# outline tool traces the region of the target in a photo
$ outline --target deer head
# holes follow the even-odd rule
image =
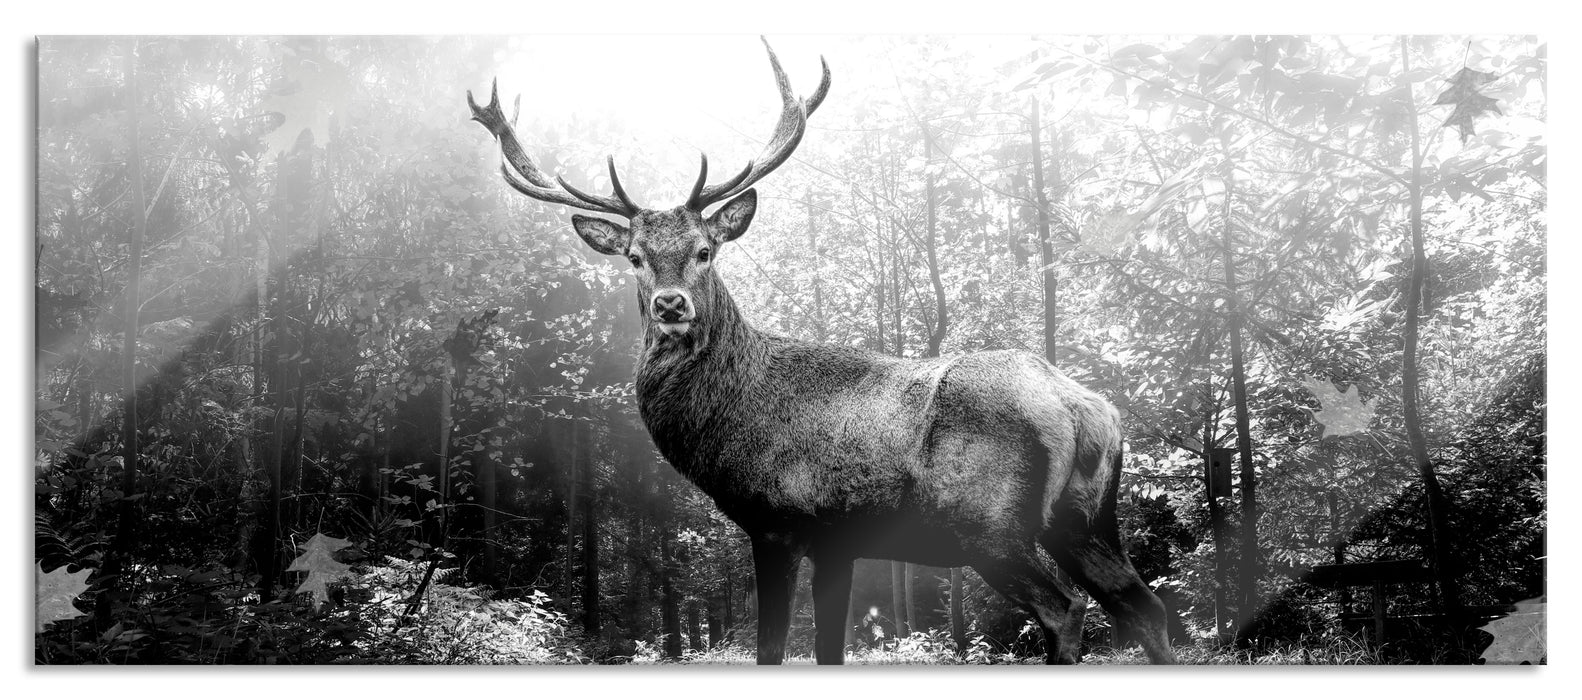
[[[627,223],[578,214],[571,217],[575,231],[591,248],[603,254],[624,256],[632,265],[639,288],[640,307],[645,323],[654,325],[662,338],[682,338],[700,324],[708,324],[715,291],[722,287],[712,267],[721,246],[741,236],[751,223],[756,207],[756,193],[751,186],[785,162],[799,144],[809,118],[827,94],[831,79],[828,64],[821,59],[823,70],[821,83],[810,99],[797,100],[772,48],[764,41],[784,106],[774,132],[760,156],[731,178],[713,185],[708,184],[708,159],[703,154],[699,175],[685,204],[663,211],[637,206],[621,185],[612,156],[608,161],[613,196],[588,194],[558,177],[552,180],[533,163],[515,136],[512,120],[506,120],[494,87],[489,104],[481,108],[467,92],[474,120],[483,124],[499,141],[502,157],[501,171],[508,185],[530,198],[625,218]],[[722,202],[723,206],[705,217],[705,209]]]

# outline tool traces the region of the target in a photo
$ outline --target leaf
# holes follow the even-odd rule
[[[73,619],[86,614],[73,606],[73,600],[88,589],[87,579],[93,570],[85,568],[75,574],[67,573],[67,567],[63,566],[46,573],[42,568],[41,562],[35,564],[36,595],[35,599],[36,611],[36,633],[42,633],[46,624]]]
[[[1537,665],[1545,663],[1547,654],[1546,635],[1546,595],[1516,603],[1514,612],[1490,622],[1480,629],[1493,635],[1493,641],[1480,657],[1487,664],[1528,664]]]
[[[1106,215],[1094,218],[1086,223],[1080,231],[1079,247],[1092,253],[1104,256],[1117,255],[1131,241],[1141,219],[1122,211],[1117,211]]]
[[[1437,97],[1434,104],[1439,105],[1451,104],[1455,107],[1444,122],[1445,126],[1454,126],[1459,130],[1463,144],[1475,133],[1474,124],[1475,120],[1487,113],[1502,114],[1498,106],[1498,100],[1482,94],[1478,89],[1498,78],[1497,74],[1464,67],[1449,80],[1450,86]]]
[[[290,564],[287,571],[305,571],[308,575],[295,591],[299,593],[307,592],[313,595],[316,603],[320,605],[328,602],[327,584],[347,577],[350,567],[334,559],[332,554],[351,545],[348,540],[330,537],[321,533],[317,533],[302,546],[303,553]]]
[[[1322,409],[1314,412],[1314,420],[1320,423],[1323,429],[1321,437],[1335,437],[1365,432],[1375,413],[1373,402],[1361,401],[1356,384],[1343,392],[1331,383],[1312,379],[1304,379],[1302,385],[1321,402]]]

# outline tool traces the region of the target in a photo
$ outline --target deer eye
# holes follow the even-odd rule
[[[699,250],[697,254],[697,260],[700,262],[708,262],[711,257],[711,250],[705,247]]]
[[[634,255],[628,255],[627,258],[631,263],[635,267],[641,267],[642,259],[638,255],[632,254]]]

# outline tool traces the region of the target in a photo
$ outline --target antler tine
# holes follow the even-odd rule
[[[704,190],[707,183],[708,166],[706,154],[701,154],[702,162],[698,178],[686,203],[687,208],[699,211],[718,200],[705,200]],[[749,161],[747,165],[739,172],[724,182],[713,186],[716,191],[726,191],[735,187],[751,174],[755,162]]]
[[[615,197],[596,195],[585,192],[572,185],[563,177],[557,177],[557,181],[562,188],[579,199],[602,210],[623,215],[629,217],[634,216],[641,208],[631,200],[620,183],[613,157],[608,156],[608,169]]]
[[[479,107],[469,89],[466,99],[473,114],[472,119],[485,126],[500,144],[502,157],[501,172],[508,185],[530,198],[587,210],[631,217],[640,210],[630,199],[622,188],[616,175],[612,156],[609,165],[616,198],[591,195],[574,188],[562,178],[551,179],[534,163],[517,138],[511,121],[507,121],[499,102],[497,80],[492,83],[490,101],[487,106]]]
[[[702,192],[706,184],[708,175],[708,161],[706,153],[700,153],[700,157],[701,161],[699,174],[685,204],[687,208],[695,210],[701,210],[700,202]]]
[[[789,80],[767,39],[763,39],[782,100],[782,112],[771,139],[758,158],[752,161],[739,173],[726,182],[697,189],[706,177],[706,172],[700,176],[700,181],[687,203],[687,207],[700,211],[707,206],[735,196],[783,164],[795,150],[805,131],[808,117],[822,102],[829,90],[831,77],[827,62],[821,56],[822,79],[813,96],[804,101],[796,98],[792,92]]]
[[[608,170],[613,191],[619,201],[634,214],[641,210],[628,195],[621,184],[616,167],[613,155],[607,157]]]
[[[831,85],[831,74],[826,60],[821,56],[820,58],[822,70],[822,75],[820,84],[811,97],[806,99],[804,103],[806,116],[810,118],[817,108],[819,107],[826,96]]]

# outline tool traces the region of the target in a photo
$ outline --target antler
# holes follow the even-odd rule
[[[686,203],[687,208],[697,211],[741,193],[785,162],[798,145],[805,131],[807,121],[824,99],[830,87],[831,77],[827,62],[821,56],[822,80],[814,94],[805,100],[799,100],[794,97],[788,80],[771,46],[763,39],[783,102],[782,112],[772,137],[758,158],[752,161],[740,172],[728,180],[719,184],[706,186],[708,171],[707,155],[703,155],[699,176]]]
[[[532,161],[517,139],[513,127],[514,119],[507,121],[498,100],[497,81],[491,87],[491,98],[488,106],[480,108],[476,103],[471,92],[467,91],[467,101],[473,113],[473,119],[484,125],[499,142],[502,154],[501,172],[509,185],[526,196],[543,201],[565,205],[587,210],[620,215],[630,218],[642,209],[632,201],[621,185],[612,156],[607,161],[614,197],[590,194],[573,186],[563,178],[558,177],[553,181]],[[519,110],[519,96],[513,113]]]

